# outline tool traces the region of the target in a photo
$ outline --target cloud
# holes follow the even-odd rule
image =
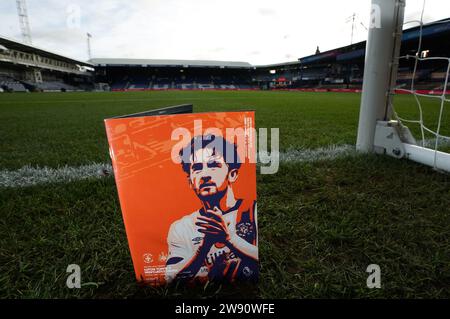
[[[318,44],[323,52],[350,43],[351,25],[345,23],[345,19],[355,12],[362,23],[369,21],[370,1],[347,0],[344,6],[341,2],[329,0],[318,0],[306,3],[296,0],[227,0],[198,0],[194,1],[172,0],[27,0],[33,39],[36,45],[59,53],[83,60],[87,59],[86,31],[92,34],[92,51],[94,57],[112,57],[221,60],[246,61],[254,64],[277,63],[313,54]],[[0,31],[7,36],[21,40],[17,14],[14,1],[0,1]],[[427,21],[445,18],[450,10],[450,2],[446,0],[435,0],[427,3],[425,15]],[[420,16],[422,0],[408,0],[406,14],[408,20]],[[78,7],[80,11],[79,27],[71,28],[68,22],[73,21],[73,6]],[[366,39],[367,31],[357,26],[353,41],[360,41]]]
[[[260,8],[256,11],[261,15],[266,16],[272,16],[276,15],[276,10],[272,8]]]

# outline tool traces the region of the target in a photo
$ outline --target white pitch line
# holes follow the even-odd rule
[[[111,164],[105,164],[93,163],[93,164],[76,167],[65,166],[60,168],[38,167],[25,166],[17,170],[0,170],[0,187],[6,187],[10,188],[19,187],[25,187],[50,183],[68,183],[74,181],[91,178],[101,178],[108,175],[108,173],[112,171]]]
[[[50,183],[67,183],[79,180],[93,178],[102,178],[113,174],[111,163],[93,163],[76,167],[64,166],[59,168],[39,167],[25,166],[17,170],[0,170],[0,187],[10,188],[25,187]],[[284,152],[279,153],[279,163],[300,163],[322,161],[331,161],[340,158],[350,156],[356,156],[359,154],[353,145],[332,145],[325,147],[314,149],[290,149]],[[425,144],[433,145],[431,140]]]
[[[92,164],[75,167],[66,166],[58,168],[40,167],[25,166],[17,170],[0,170],[0,187],[10,188],[23,187],[52,183],[67,183],[79,180],[93,178],[101,178],[112,175],[112,166],[108,163],[94,163]],[[285,152],[281,152],[279,157],[280,163],[311,162],[322,160],[333,160],[339,157],[348,156],[356,153],[354,146],[348,145],[333,145],[327,147],[315,149],[302,149],[296,150],[292,149]]]
[[[341,157],[348,156],[357,155],[357,153],[354,145],[345,145],[332,145],[325,147],[314,149],[291,149],[280,153],[280,163],[284,163],[313,162],[325,160],[334,160]]]

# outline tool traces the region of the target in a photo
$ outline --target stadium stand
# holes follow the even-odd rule
[[[93,89],[93,81],[94,77],[92,64],[72,59],[31,45],[21,43],[5,37],[0,37],[0,85],[4,92],[52,91],[74,91],[89,90]]]
[[[245,62],[209,61],[130,59],[93,59],[89,62],[96,66],[96,81],[108,84],[111,90],[120,91],[147,90],[191,90],[230,89],[238,90],[247,89],[274,89],[334,91],[358,91],[362,89],[366,42],[360,42],[349,46],[343,47],[301,58],[296,61],[276,64],[253,66]],[[446,20],[441,20],[423,27],[422,49],[430,56],[450,56],[450,45],[447,40],[450,36],[450,22]],[[415,84],[416,89],[436,90],[441,86],[445,76],[446,66],[438,64],[442,62],[432,60],[427,64],[419,65],[416,73]],[[412,52],[416,52],[420,33],[419,28],[415,27],[405,31],[403,35],[402,50],[401,55],[406,55]],[[399,67],[398,88],[410,86],[414,67],[414,59],[402,59]]]
[[[141,59],[93,59],[89,62],[95,65],[96,73],[96,80],[110,85],[111,90],[118,91],[155,90],[166,90],[170,89],[183,90],[239,89],[257,89],[258,87],[252,83],[252,71],[254,68],[249,63],[243,62],[211,61],[183,60],[163,60]]]
[[[0,86],[2,90],[2,92],[27,92],[27,90],[23,84],[19,82],[14,79],[4,75],[0,75]]]
[[[124,59],[99,58],[84,62],[65,57],[33,46],[27,45],[5,38],[0,38],[0,87],[3,92],[100,90],[125,91],[164,90],[251,90],[259,89],[268,90],[295,90],[344,91],[361,90],[364,71],[364,64],[366,43],[362,42],[304,57],[294,61],[284,63],[254,66],[246,62],[190,60]],[[423,26],[422,34],[422,53],[430,57],[450,57],[450,20],[446,19]],[[446,75],[446,64],[438,60],[429,60],[425,63],[419,63],[415,79],[415,89],[440,90]],[[402,41],[401,55],[414,54],[417,50],[420,34],[419,26],[404,31]],[[401,59],[397,82],[398,88],[406,88],[411,85],[414,69],[414,59]]]
[[[294,89],[361,90],[364,70],[365,49],[366,41],[301,58],[298,61],[266,66],[257,66],[253,78],[261,88],[276,89],[282,88],[287,89]],[[422,32],[422,50],[430,56],[439,57],[450,57],[450,22],[448,18],[424,26]],[[419,63],[416,75],[416,89],[439,89],[445,79],[447,64],[437,60],[432,60],[425,63]],[[402,42],[401,55],[405,56],[417,51],[420,34],[420,28],[416,27],[404,31]],[[398,87],[410,85],[414,68],[414,59],[406,60],[402,59],[399,66]]]

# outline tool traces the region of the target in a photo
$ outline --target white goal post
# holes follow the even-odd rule
[[[399,119],[393,120],[394,114],[393,105],[399,60],[402,32],[404,22],[405,0],[372,0],[371,23],[366,48],[365,64],[356,148],[360,152],[386,154],[398,158],[407,158],[442,171],[450,172],[450,154],[438,150],[438,140],[442,137],[439,133],[444,103],[448,101],[445,95],[447,87],[450,67],[450,59],[442,95],[441,115],[436,132],[430,130],[436,137],[436,148],[432,149],[417,145],[416,141],[408,129]],[[411,58],[420,59],[420,52]],[[413,85],[410,94],[416,94]],[[422,29],[422,19],[419,25]],[[414,81],[415,69],[412,81]]]

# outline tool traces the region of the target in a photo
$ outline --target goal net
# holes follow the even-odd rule
[[[431,23],[424,23],[424,13],[427,5],[424,0],[420,16],[411,21],[404,21],[405,0],[372,0],[371,25],[367,42],[364,81],[358,132],[357,149],[366,152],[384,153],[399,158],[407,158],[432,167],[437,170],[450,172],[450,103],[448,82],[450,71],[449,45],[438,43],[430,34],[442,32],[450,32],[450,20],[443,20]],[[413,25],[417,25],[403,35],[403,30]]]

